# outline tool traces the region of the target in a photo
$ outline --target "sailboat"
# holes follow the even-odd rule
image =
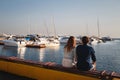
[[[102,43],[103,42],[100,37],[100,29],[99,22],[99,18],[97,18],[97,23],[98,35],[98,43]]]
[[[56,35],[56,28],[55,28],[54,18],[52,18],[53,27],[54,27],[54,36],[53,37],[48,37],[47,41],[48,40],[48,43],[46,44],[46,47],[55,47],[60,45],[60,41],[58,39]],[[48,29],[47,29],[48,30]],[[48,31],[47,32],[48,32]]]
[[[90,44],[93,45],[97,45],[97,44],[102,42],[102,40],[100,38],[100,32],[99,23],[99,19],[97,17],[97,33],[98,31],[97,35],[98,33],[97,37],[93,36],[90,38]]]

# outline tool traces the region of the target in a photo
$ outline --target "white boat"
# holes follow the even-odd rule
[[[19,41],[9,40],[3,40],[5,46],[12,46],[16,47],[25,46],[27,44],[23,41]]]
[[[76,44],[81,44],[82,43],[81,38],[81,36],[77,36],[76,38],[75,36]]]
[[[19,47],[22,46],[20,47],[25,46],[26,46],[26,45],[25,41],[19,40],[21,41],[17,40],[10,39],[8,40],[3,40],[3,42],[5,46],[10,46]]]
[[[56,34],[56,30],[54,21],[54,17],[52,17],[52,22],[54,30],[54,36],[49,36],[49,34],[48,34],[48,38],[46,38],[47,40],[46,45],[45,43],[46,47],[56,47],[60,45],[60,43]],[[47,34],[48,33],[48,29],[46,25],[47,30]]]
[[[60,43],[63,44],[67,44],[67,42],[70,36],[66,36],[61,38],[60,39]],[[80,44],[81,42],[81,41],[80,37],[75,37],[76,43],[76,44]]]
[[[97,45],[98,44],[98,40],[94,38],[91,38],[90,41],[90,45]]]
[[[102,40],[96,37],[91,37],[90,40],[89,44],[92,45],[97,45],[99,43],[103,43]]]
[[[46,37],[40,37],[39,40],[41,44],[48,44],[49,41],[48,41]]]
[[[58,39],[51,38],[47,40],[49,41],[45,44],[46,46],[47,47],[56,47],[60,45],[60,41]]]
[[[69,38],[69,36],[64,36],[66,37],[62,37],[60,40],[61,45],[62,44],[66,44]]]
[[[44,38],[40,38],[34,35],[29,35],[27,36],[26,37],[26,41],[27,39],[26,46],[27,47],[33,47],[40,48],[47,47],[45,46],[46,42]]]

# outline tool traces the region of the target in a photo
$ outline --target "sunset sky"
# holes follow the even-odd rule
[[[91,36],[93,35],[97,36],[98,34],[97,23],[97,19],[99,23],[100,36],[120,37],[120,0],[0,0],[0,33],[13,34],[30,34],[54,35],[54,29],[55,27],[56,34],[59,35],[87,35]]]

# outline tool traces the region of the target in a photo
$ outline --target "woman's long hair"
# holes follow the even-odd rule
[[[67,42],[67,43],[64,48],[67,52],[70,52],[74,47],[75,49],[76,44],[75,37],[74,36],[70,36]]]

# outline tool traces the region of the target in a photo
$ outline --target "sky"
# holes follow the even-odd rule
[[[98,23],[99,25],[99,33],[101,37],[106,36],[115,37],[119,37],[120,39],[120,0],[0,0],[0,33],[13,34],[17,34],[15,35],[21,34],[19,35],[28,34],[32,34],[51,35],[74,35],[78,36],[79,35],[98,36]]]

